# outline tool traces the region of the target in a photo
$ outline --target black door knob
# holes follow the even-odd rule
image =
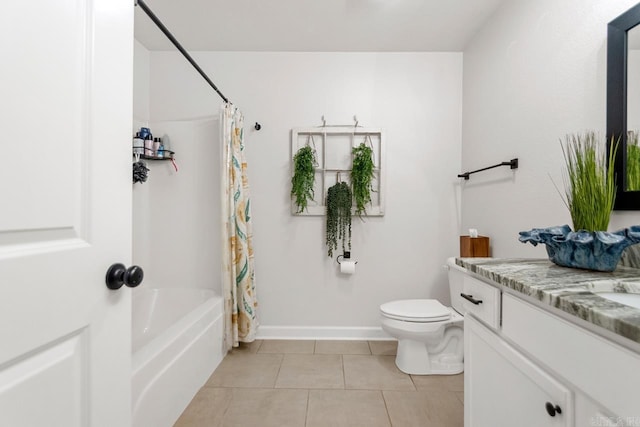
[[[554,405],[550,402],[546,402],[545,407],[545,408],[547,412],[551,417],[555,417],[556,414],[561,414],[562,412],[561,407],[560,409],[559,405]]]
[[[128,268],[126,268],[123,264],[117,263],[110,266],[106,275],[106,284],[109,289],[116,290],[125,285],[132,288],[138,286],[143,281],[144,273],[141,267],[135,265]]]

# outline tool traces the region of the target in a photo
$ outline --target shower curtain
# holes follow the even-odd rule
[[[258,324],[256,313],[257,301],[255,291],[255,280],[249,186],[246,173],[247,166],[244,155],[243,132],[243,117],[240,111],[231,104],[225,104],[222,109],[223,155],[222,180],[222,218],[223,222],[222,233],[223,246],[222,250],[223,262],[223,290],[225,302],[225,341],[227,349],[238,346],[240,342],[250,342],[255,340]]]

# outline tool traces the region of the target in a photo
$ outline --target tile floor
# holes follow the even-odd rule
[[[392,426],[397,427],[463,427],[463,374],[450,376],[413,376],[402,373],[394,364],[396,343],[376,341],[312,341],[264,340],[241,346],[229,353],[183,413],[174,427],[234,427],[239,426],[262,427],[360,427]]]

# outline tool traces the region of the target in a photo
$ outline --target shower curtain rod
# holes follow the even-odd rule
[[[174,45],[191,64],[208,83],[227,104],[229,101],[221,92],[202,69],[182,46],[167,28],[146,4],[143,0],[135,0],[134,5],[139,6],[156,25]]]

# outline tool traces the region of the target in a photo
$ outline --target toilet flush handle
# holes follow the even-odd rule
[[[478,300],[472,297],[472,295],[461,293],[460,296],[467,300],[476,305],[478,305],[482,303],[482,300]]]

